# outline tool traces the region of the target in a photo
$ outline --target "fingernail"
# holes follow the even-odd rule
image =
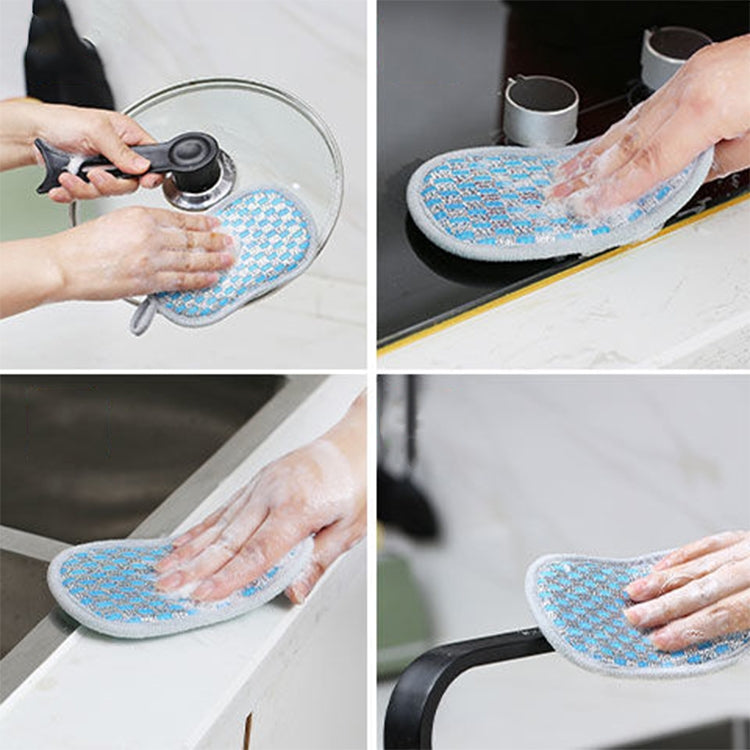
[[[184,579],[184,575],[181,571],[176,571],[158,579],[156,583],[157,588],[164,590],[172,590],[178,588],[182,585]]]
[[[641,621],[641,611],[636,607],[630,607],[623,610],[623,614],[630,624],[636,627],[638,627]]]
[[[150,162],[145,158],[137,154],[133,158],[131,163],[132,163],[133,168],[139,171],[144,171],[150,166]]]
[[[674,643],[674,637],[668,627],[652,632],[649,637],[653,645],[660,650],[669,650]]]
[[[305,602],[307,592],[304,587],[300,584],[293,584],[289,589],[292,596],[290,597],[295,604],[299,605]]]
[[[566,180],[576,172],[578,168],[578,161],[577,160],[556,166],[552,173],[555,180],[560,181]]]
[[[195,589],[191,595],[193,599],[205,599],[210,598],[215,589],[215,584],[209,580],[202,583]]]
[[[206,218],[210,227],[216,227],[220,226],[221,222],[219,218],[214,216],[207,216]]]
[[[648,588],[648,582],[644,579],[638,579],[631,582],[625,589],[625,593],[632,598],[634,598],[645,593]]]
[[[223,243],[225,248],[231,249],[235,249],[235,241],[233,237],[229,235],[225,235],[223,239]]]
[[[567,182],[561,182],[547,189],[546,198],[553,200],[558,200],[567,197],[572,191],[572,186]]]
[[[582,219],[589,220],[596,217],[597,211],[597,205],[594,197],[589,194],[589,190],[586,189],[572,195],[569,199],[569,204],[572,211],[576,216]]]
[[[235,261],[234,255],[230,253],[222,253],[220,257],[221,259],[221,263],[223,267],[228,267],[233,265]]]

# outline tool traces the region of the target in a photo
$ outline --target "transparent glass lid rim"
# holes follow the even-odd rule
[[[330,128],[320,115],[309,105],[294,94],[261,82],[229,77],[210,77],[199,79],[194,79],[170,85],[145,96],[122,110],[124,115],[135,116],[146,109],[191,91],[218,89],[228,89],[249,90],[272,97],[290,106],[309,121],[312,126],[319,132],[332,158],[334,173],[334,197],[324,225],[320,230],[318,253],[323,248],[331,233],[340,213],[343,199],[343,162],[337,142]],[[77,200],[70,205],[71,224],[75,226],[77,222]]]

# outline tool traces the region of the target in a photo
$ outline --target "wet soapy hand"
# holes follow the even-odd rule
[[[133,207],[118,210],[46,239],[52,246],[51,255],[56,260],[63,282],[57,295],[59,299],[107,300],[160,291],[172,291],[202,288],[217,282],[220,272],[234,263],[232,237],[216,232],[219,222],[214,216],[190,215],[167,210]]]
[[[597,140],[559,168],[558,183],[549,190],[549,199],[560,201],[573,212],[583,217],[600,216],[638,198],[661,182],[679,172],[701,153],[715,144],[714,162],[707,178],[711,180],[750,166],[750,97],[747,92],[747,78],[750,67],[750,34],[702,48],[687,61],[672,79]]]
[[[634,627],[653,630],[649,637],[656,648],[665,651],[673,651],[714,638],[750,628],[750,531],[736,531],[723,533],[701,539],[672,552],[656,564],[650,574],[629,584],[625,591],[636,604],[626,609],[624,615]]]
[[[161,576],[156,586],[165,591],[186,590],[195,600],[210,601],[222,599],[251,582],[275,564],[291,549],[309,535],[315,534],[313,555],[309,567],[285,592],[292,602],[301,603],[333,561],[362,538],[366,528],[366,395],[359,396],[342,420],[321,437],[267,465],[220,509],[174,541],[175,550],[156,566]]]
[[[220,271],[229,267],[234,261],[232,237],[216,232],[219,222],[214,216],[184,214],[160,209],[133,207],[118,210],[79,226],[49,237],[5,242],[0,248],[0,318],[12,315],[45,303],[69,300],[110,300],[128,296],[155,292],[204,288],[216,282]]]
[[[154,139],[130,117],[113,111],[43,103],[33,99],[24,98],[4,101],[0,106],[0,170],[36,163],[43,166],[43,158],[32,142],[38,137],[62,150],[81,155],[102,154],[121,170],[130,174],[140,175],[148,169],[150,162],[132,150],[130,146],[155,143]],[[59,177],[61,186],[50,190],[49,197],[56,202],[68,203],[73,200],[97,198],[106,195],[120,195],[133,192],[140,186],[150,188],[160,185],[163,178],[156,174],[147,174],[137,179],[117,179],[103,169],[94,169],[88,172],[89,183],[66,171]]]

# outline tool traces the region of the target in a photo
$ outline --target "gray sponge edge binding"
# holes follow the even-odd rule
[[[456,150],[438,155],[423,163],[412,175],[407,186],[406,199],[409,212],[420,230],[436,245],[446,251],[470,260],[491,261],[523,261],[563,257],[569,255],[588,257],[612,248],[644,240],[660,229],[699,189],[708,173],[713,161],[714,150],[712,146],[695,159],[685,183],[654,210],[632,224],[626,224],[616,228],[607,234],[594,238],[564,240],[541,244],[507,245],[481,245],[456,239],[445,232],[424,207],[420,195],[423,179],[428,172],[448,158],[456,158],[468,155],[497,155],[499,151],[508,156],[520,155],[527,156],[548,155],[562,149],[509,146],[492,146]],[[594,141],[588,141],[564,148],[568,151],[565,157],[570,158]],[[639,231],[634,231],[634,223]]]
[[[614,677],[660,679],[677,679],[719,670],[736,663],[743,654],[750,650],[750,644],[728,656],[720,658],[688,668],[672,669],[657,668],[608,667],[583,656],[569,645],[565,639],[560,636],[557,629],[548,617],[537,595],[537,572],[544,566],[553,562],[565,562],[592,561],[604,563],[614,563],[633,562],[653,557],[655,562],[674,550],[669,549],[632,558],[608,558],[583,555],[561,554],[552,554],[543,556],[534,561],[527,570],[525,578],[525,590],[527,602],[542,633],[556,651],[578,666],[589,671]]]
[[[279,186],[263,184],[251,188],[241,193],[231,195],[215,206],[207,214],[214,215],[235,201],[250,193],[266,190],[273,190],[294,204],[302,214],[307,223],[310,236],[310,246],[304,260],[290,272],[275,279],[256,286],[250,292],[238,296],[222,308],[204,316],[192,317],[182,315],[173,311],[162,302],[156,294],[150,294],[138,305],[130,321],[130,331],[137,336],[142,335],[149,327],[157,312],[170,321],[184,327],[194,328],[207,326],[218,322],[249,303],[283,287],[305,272],[312,264],[319,254],[320,246],[317,227],[309,210],[297,197],[287,190]]]
[[[94,631],[110,636],[129,639],[140,639],[174,634],[210,625],[237,617],[261,606],[278,596],[303,573],[312,556],[314,538],[308,537],[296,547],[298,551],[265,589],[223,609],[213,610],[178,620],[117,624],[92,615],[70,595],[62,584],[61,568],[70,556],[82,551],[114,546],[147,549],[164,546],[170,542],[169,538],[146,539],[106,540],[72,546],[59,553],[51,562],[47,571],[47,582],[51,592],[62,609],[82,625]]]

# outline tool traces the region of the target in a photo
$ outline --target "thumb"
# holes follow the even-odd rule
[[[96,145],[100,152],[120,170],[129,174],[142,174],[149,168],[150,162],[144,157],[138,154],[126,145],[111,123],[106,123],[96,138]]]
[[[335,560],[353,546],[362,537],[355,525],[343,525],[339,522],[326,527],[315,535],[313,554],[309,564],[296,580],[286,589],[285,594],[294,604],[302,604],[306,598],[323,575]]]

